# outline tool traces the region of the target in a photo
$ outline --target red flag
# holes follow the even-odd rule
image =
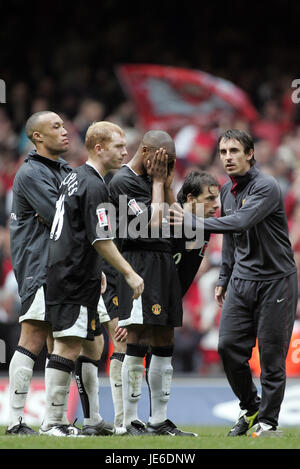
[[[246,93],[229,81],[201,71],[165,66],[141,64],[127,64],[117,67],[117,74],[124,89],[134,103],[141,126],[145,129],[153,128],[172,129],[176,130],[185,125],[193,123],[199,123],[200,119],[208,123],[218,122],[219,116],[227,112],[231,112],[252,122],[259,116]]]

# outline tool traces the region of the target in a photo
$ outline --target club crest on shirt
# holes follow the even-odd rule
[[[152,306],[152,310],[153,314],[158,315],[161,313],[161,305],[157,304],[155,304]]]
[[[247,199],[243,199],[242,202],[242,206],[245,204],[246,200]]]

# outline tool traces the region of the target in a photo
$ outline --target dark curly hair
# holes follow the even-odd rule
[[[180,204],[184,204],[187,200],[188,193],[195,197],[197,197],[203,193],[203,188],[206,186],[210,187],[211,186],[215,186],[220,187],[220,185],[214,176],[210,174],[203,172],[195,171],[191,171],[193,172],[189,173],[177,195],[177,200]]]

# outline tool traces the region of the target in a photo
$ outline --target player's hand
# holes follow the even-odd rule
[[[104,272],[102,272],[101,281],[101,294],[102,296],[105,292],[107,287],[107,283],[106,276]]]
[[[170,208],[168,211],[167,220],[169,221],[170,225],[180,225],[183,223],[184,219],[184,211],[181,206],[177,203],[174,203]]]
[[[137,299],[142,293],[144,289],[144,282],[142,278],[134,271],[133,270],[126,275],[124,277],[129,286],[132,288],[133,292],[133,299]]]
[[[165,188],[166,190],[170,189],[174,178],[175,168],[175,160],[168,162],[167,169],[167,178],[165,182]]]
[[[44,225],[46,224],[45,220],[37,213],[33,216],[39,219],[37,220]]]
[[[168,177],[168,156],[165,149],[164,148],[160,148],[160,149],[156,151],[151,161],[150,159],[149,159],[146,166],[147,174],[151,176],[153,180],[165,183]]]
[[[114,337],[117,342],[125,342],[127,339],[128,333],[126,328],[117,326],[115,329],[115,333]]]
[[[226,290],[225,287],[220,286],[216,286],[215,289],[215,300],[216,300],[219,307],[222,307],[223,304],[225,299],[226,294]]]

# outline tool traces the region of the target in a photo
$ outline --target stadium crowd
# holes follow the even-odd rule
[[[73,168],[83,163],[87,157],[84,142],[85,131],[92,122],[105,119],[117,123],[126,131],[128,146],[128,159],[132,157],[143,133],[132,104],[123,93],[115,74],[104,69],[92,77],[87,67],[76,68],[71,77],[66,74],[60,81],[46,75],[31,85],[24,81],[17,81],[9,88],[7,103],[0,106],[0,336],[5,340],[7,349],[7,364],[1,364],[1,369],[6,369],[19,334],[18,324],[19,298],[10,260],[9,233],[8,228],[11,204],[11,190],[14,176],[29,150],[33,148],[24,131],[24,124],[31,113],[47,109],[53,110],[63,116],[69,134],[70,146],[66,158]],[[291,78],[277,75],[274,80],[264,79],[255,89],[255,95],[250,95],[259,112],[259,119],[252,124],[236,115],[227,112],[216,122],[204,122],[198,125],[191,125],[179,130],[175,136],[177,156],[175,187],[179,189],[187,173],[194,169],[200,169],[213,173],[222,185],[227,178],[222,169],[216,151],[216,143],[219,133],[227,128],[239,128],[250,132],[255,140],[255,155],[258,166],[278,180],[283,192],[290,233],[290,238],[295,255],[295,259],[300,273],[300,118],[299,105],[293,103],[292,96]],[[217,351],[218,325],[220,311],[214,299],[214,289],[221,257],[222,235],[212,235],[206,254],[199,273],[184,300],[184,326],[176,331],[176,344],[174,358],[174,370],[180,372],[195,372],[205,375],[222,372]],[[251,88],[248,75],[243,86],[248,92]],[[300,325],[300,303],[299,299],[298,318]],[[238,85],[243,88],[241,81]]]

